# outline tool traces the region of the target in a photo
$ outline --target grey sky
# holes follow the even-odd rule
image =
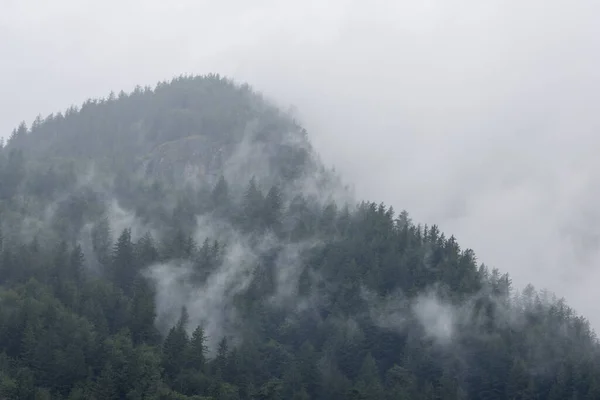
[[[474,248],[481,261],[509,272],[518,286],[530,281],[567,297],[569,303],[600,327],[600,255],[598,251],[600,230],[600,160],[595,157],[600,141],[600,28],[597,23],[600,2],[581,0],[417,0],[241,1],[209,1],[107,0],[100,2],[73,0],[0,0],[0,135],[8,135],[21,119],[31,122],[38,113],[44,115],[93,97],[186,73],[220,72],[245,81],[285,104],[295,104],[324,160],[342,171],[361,196],[407,209],[418,222],[437,223],[446,234],[454,233],[463,246]]]

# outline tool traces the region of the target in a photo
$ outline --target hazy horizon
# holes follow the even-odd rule
[[[277,101],[283,108],[293,104],[323,160],[340,171],[347,182],[353,184],[359,197],[408,210],[415,222],[437,224],[446,235],[454,234],[462,246],[474,249],[480,261],[510,274],[517,288],[529,282],[563,296],[598,329],[600,313],[595,304],[600,298],[592,285],[600,275],[599,230],[600,211],[594,206],[600,199],[600,166],[593,153],[600,140],[596,133],[600,120],[594,108],[600,94],[599,28],[594,23],[600,4],[590,1],[499,1],[436,0],[416,2],[378,0],[370,3],[337,0],[326,3],[261,1],[251,4],[230,0],[217,5],[204,1],[178,1],[176,6],[156,1],[107,1],[101,4],[61,0],[50,5],[40,0],[7,0],[0,15],[0,86],[4,94],[0,101],[0,136],[8,136],[21,120],[31,123],[36,115],[57,112],[91,97],[104,97],[111,91],[130,90],[136,85],[149,85],[185,73],[220,73],[249,84]]]

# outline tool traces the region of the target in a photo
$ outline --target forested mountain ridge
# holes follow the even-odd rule
[[[336,175],[322,166],[300,124],[249,88],[216,75],[178,78],[153,88],[140,88],[36,120],[30,128],[21,123],[0,152],[0,396],[15,399],[600,399],[600,357],[597,340],[587,321],[549,293],[528,286],[522,293],[515,292],[507,275],[478,264],[474,253],[438,229],[413,223],[406,212],[396,214],[391,207],[369,202],[355,203]]]

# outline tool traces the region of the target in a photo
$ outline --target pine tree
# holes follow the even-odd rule
[[[160,357],[153,350],[153,348],[146,345],[142,345],[135,348],[132,364],[129,369],[129,376],[131,389],[128,392],[127,399],[158,399],[158,392],[162,385],[160,365]]]
[[[81,246],[77,243],[70,254],[69,267],[70,277],[76,284],[81,285],[83,282],[84,277],[85,259]]]
[[[524,394],[527,390],[529,382],[529,375],[526,370],[525,364],[523,360],[515,357],[507,379],[506,388],[506,395],[508,399],[518,399],[523,398]]]
[[[302,375],[298,366],[293,360],[288,362],[286,366],[284,371],[282,380],[283,386],[282,393],[285,398],[290,399],[297,398],[301,398],[306,392],[303,382]]]
[[[389,369],[386,374],[386,380],[387,398],[391,400],[408,400],[415,397],[417,393],[416,386],[417,383],[415,378],[411,372],[405,368],[395,365]]]
[[[261,231],[263,227],[262,221],[264,197],[257,185],[255,178],[252,178],[249,183],[243,198],[242,213],[242,225],[246,231]]]
[[[383,399],[384,393],[379,374],[378,368],[374,359],[370,352],[365,357],[359,373],[355,387],[361,398],[366,400],[370,399],[374,400],[379,399]]]
[[[109,362],[103,368],[100,374],[95,383],[93,392],[97,399],[116,400],[120,398],[118,391],[115,372]]]
[[[112,259],[112,276],[115,282],[127,295],[131,295],[133,290],[133,284],[137,274],[137,266],[135,262],[134,246],[131,240],[131,231],[128,227],[120,235],[114,247]]]
[[[204,371],[206,360],[206,356],[208,349],[206,345],[206,338],[204,330],[201,326],[198,326],[192,334],[188,348],[186,357],[188,366],[193,369],[199,371]]]
[[[162,367],[163,365],[165,375],[170,382],[173,382],[185,364],[185,357],[188,350],[189,340],[186,330],[186,326],[189,318],[186,309],[182,308],[180,319],[177,324],[170,329],[164,341],[162,348]]]
[[[231,205],[230,202],[229,186],[223,175],[221,175],[211,194],[210,200],[211,204],[211,209],[215,212],[217,216],[221,217],[225,217]]]
[[[154,295],[155,294],[150,282],[148,282],[143,276],[138,276],[134,282],[131,315],[131,321],[130,323],[133,341],[137,344],[142,343],[153,343],[157,337],[157,332],[154,324],[156,316],[156,309]]]
[[[282,196],[280,188],[275,184],[268,192],[264,202],[263,220],[266,227],[278,232],[280,228],[281,224],[282,216]]]
[[[224,371],[226,366],[227,358],[229,351],[229,347],[227,338],[223,337],[220,341],[218,345],[217,354],[213,361],[214,375],[217,381],[220,382],[223,378]]]
[[[149,234],[151,233],[147,233],[139,239],[135,246],[135,252],[138,265],[143,268],[151,265],[159,261],[159,254],[155,243],[153,237]]]
[[[105,217],[93,226],[91,233],[92,245],[94,253],[99,264],[105,268],[108,268],[111,260],[111,251],[112,241],[109,220]]]

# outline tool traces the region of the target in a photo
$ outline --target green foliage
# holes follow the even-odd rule
[[[215,75],[184,78],[85,104],[17,128],[0,154],[0,399],[171,399],[175,400],[318,399],[597,399],[600,395],[600,355],[597,340],[587,321],[574,313],[564,302],[530,286],[515,294],[509,276],[479,264],[472,249],[461,249],[453,235],[447,238],[437,226],[415,225],[404,211],[396,215],[391,207],[365,201],[354,208],[325,196],[336,188],[333,175],[321,172],[301,127],[248,88]],[[180,287],[211,302],[191,302],[171,327],[158,320],[158,303],[181,293],[167,293],[161,301],[154,271],[157,265],[177,277]],[[314,185],[323,199],[297,189]],[[237,275],[244,276],[231,289],[223,281]],[[214,290],[222,288],[226,300],[218,304]]]

